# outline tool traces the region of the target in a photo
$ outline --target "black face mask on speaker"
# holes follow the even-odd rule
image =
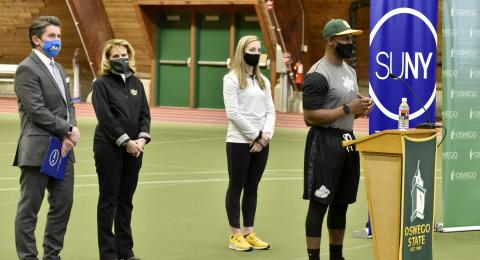
[[[244,55],[244,59],[247,64],[253,67],[257,66],[259,62],[260,56],[260,54],[253,54],[245,53]]]
[[[335,48],[335,49],[337,53],[341,58],[346,59],[351,58],[353,55],[353,44],[344,44],[337,42],[336,41],[337,45]]]

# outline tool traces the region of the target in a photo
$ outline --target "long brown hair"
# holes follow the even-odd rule
[[[244,56],[246,48],[249,44],[256,41],[260,41],[257,36],[249,35],[247,36],[243,36],[238,42],[235,53],[234,58],[233,64],[231,69],[236,75],[239,81],[239,85],[240,89],[244,89],[247,85],[247,79],[246,81],[247,75],[246,67],[247,65],[244,59]],[[263,79],[258,64],[254,69],[254,73],[258,81],[260,87],[263,91],[265,88],[265,83]]]

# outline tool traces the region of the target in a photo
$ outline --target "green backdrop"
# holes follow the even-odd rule
[[[478,96],[480,76],[480,58],[479,53],[480,49],[480,6],[477,0],[443,0],[443,61],[442,65],[443,87],[443,123],[447,132],[443,147],[443,195],[444,231],[480,229],[480,209],[479,205],[480,191],[480,141],[479,137],[480,113],[480,100]]]

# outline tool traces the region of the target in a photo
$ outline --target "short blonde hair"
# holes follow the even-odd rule
[[[249,35],[247,36],[243,36],[238,42],[235,53],[232,67],[231,71],[235,73],[239,81],[239,85],[241,89],[244,89],[247,85],[246,77],[248,76],[246,70],[246,63],[244,59],[245,50],[249,44],[256,41],[260,41],[258,37],[253,35]],[[254,73],[262,90],[265,89],[265,83],[263,79],[258,64],[254,69]]]
[[[105,44],[102,52],[101,67],[99,73],[101,75],[105,75],[110,73],[111,72],[111,68],[109,59],[110,53],[113,47],[117,46],[121,46],[125,48],[126,48],[129,58],[128,56],[129,62],[129,68],[134,72],[136,71],[135,64],[135,52],[133,48],[129,42],[123,39],[109,39]]]

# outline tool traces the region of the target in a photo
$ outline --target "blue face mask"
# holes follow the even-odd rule
[[[44,44],[43,49],[47,55],[48,56],[52,58],[56,57],[59,53],[61,48],[61,41],[59,40],[54,40],[50,41],[45,41]]]

